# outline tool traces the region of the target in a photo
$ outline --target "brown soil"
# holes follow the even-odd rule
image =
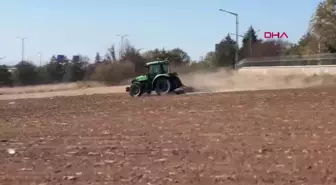
[[[63,91],[76,90],[88,88],[97,87],[104,87],[105,85],[99,82],[89,81],[81,81],[83,82],[64,83],[56,84],[38,85],[34,86],[10,87],[1,87],[0,90],[0,95],[11,95],[18,94],[35,93],[39,93],[54,92]]]
[[[114,86],[110,87],[94,87],[79,89],[57,91],[43,92],[26,93],[16,94],[8,94],[0,95],[0,100],[9,100],[35,98],[47,98],[61,96],[69,96],[88,95],[99,94],[120,93],[125,93],[126,86]]]
[[[0,184],[63,184],[133,184],[207,184],[331,184],[336,183],[335,164],[332,157],[336,157],[336,88],[324,88],[317,89],[286,90],[174,96],[131,98],[126,94],[94,95],[38,99],[8,100],[0,101]],[[7,149],[12,149],[16,152],[10,155]]]

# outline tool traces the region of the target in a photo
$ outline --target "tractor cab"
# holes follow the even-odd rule
[[[152,61],[154,62],[150,62],[146,63],[145,67],[148,68],[148,74],[156,74],[154,75],[161,74],[165,74],[169,73],[169,66],[168,68],[169,62],[167,61]]]

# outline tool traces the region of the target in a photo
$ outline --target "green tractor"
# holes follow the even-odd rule
[[[181,81],[176,72],[171,73],[169,67],[169,60],[162,60],[160,61],[155,61],[146,63],[145,67],[148,69],[148,73],[145,75],[141,75],[130,81],[131,85],[128,87],[126,87],[126,91],[133,97],[139,97],[144,93],[151,94],[152,91],[155,91],[157,95],[163,95],[174,92],[177,94],[183,93],[183,88],[184,86]]]

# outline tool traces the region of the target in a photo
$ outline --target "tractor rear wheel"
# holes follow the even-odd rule
[[[172,85],[169,79],[167,78],[159,78],[155,84],[155,90],[157,94],[158,95],[167,94],[171,91],[171,87]]]
[[[142,95],[143,91],[140,85],[141,84],[135,83],[133,83],[130,87],[130,89],[129,94],[133,97],[138,97]]]

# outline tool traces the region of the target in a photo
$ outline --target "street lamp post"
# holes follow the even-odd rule
[[[228,11],[223,9],[219,9],[219,11],[221,11],[235,16],[236,18],[236,45],[235,60],[236,65],[238,63],[239,55],[238,57],[239,47],[239,41],[238,36],[239,36],[238,32],[240,31],[238,31],[239,23],[238,18],[238,14],[233,12]]]
[[[40,66],[42,66],[42,53],[40,52],[38,52],[39,58]]]
[[[126,37],[130,35],[118,35],[120,34],[116,35],[116,36],[121,37],[121,41],[120,48],[121,52],[120,50],[120,56],[123,52],[124,48],[123,44],[125,36]]]
[[[21,40],[22,50],[22,61],[24,61],[24,41],[28,38],[22,37],[16,37]]]

